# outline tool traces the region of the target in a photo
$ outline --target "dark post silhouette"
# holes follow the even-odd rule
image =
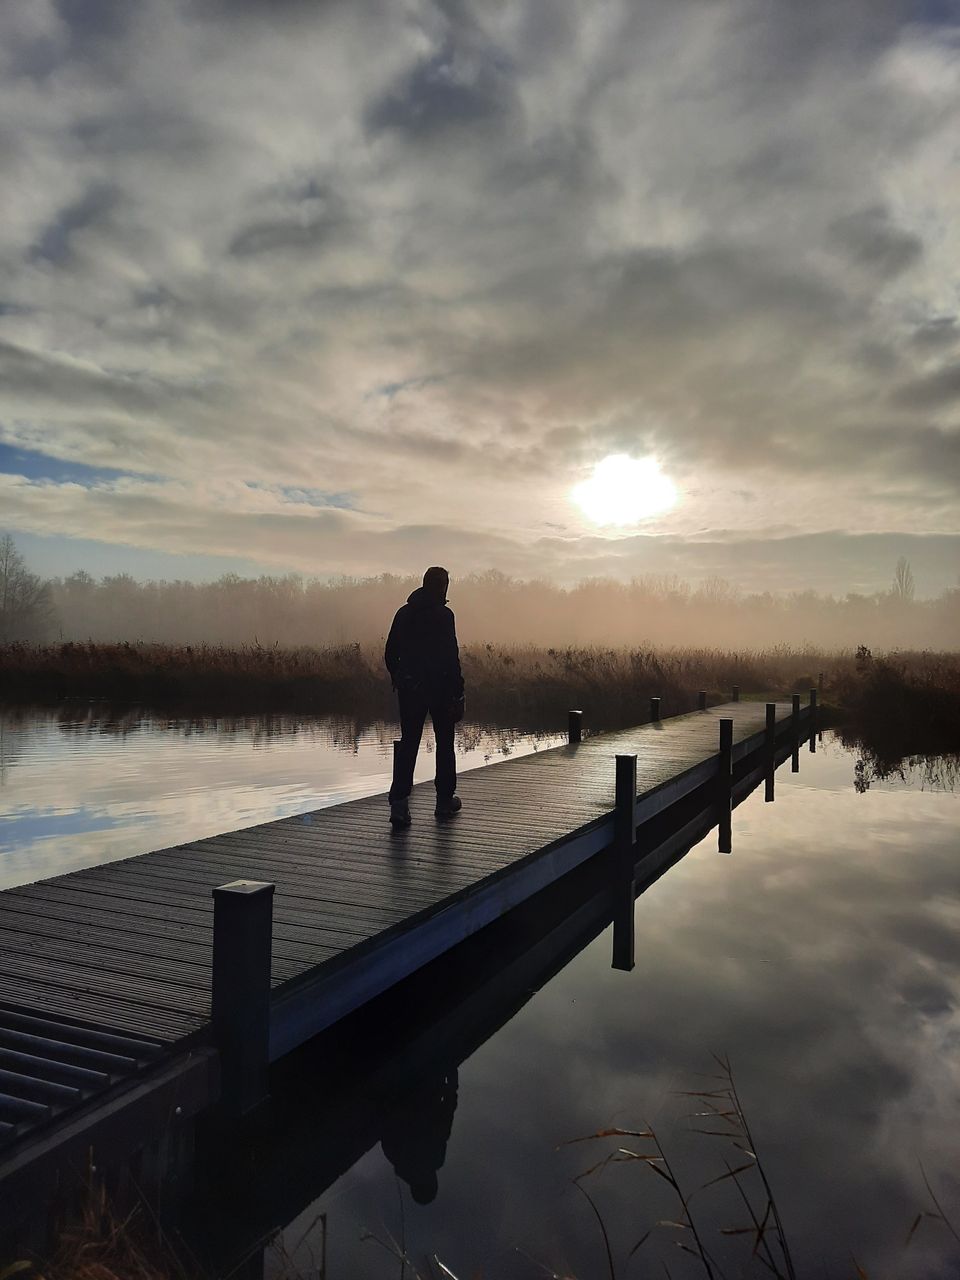
[[[766,703],[765,710],[765,803],[773,802],[774,798],[776,755],[776,727],[777,707],[776,703]]]
[[[732,702],[740,702],[740,686],[734,684],[732,691]]]
[[[729,854],[732,850],[732,834],[731,815],[732,793],[733,737],[734,721],[725,717],[719,721],[718,790],[718,799],[720,815],[718,830],[718,852]]]
[[[213,889],[214,913],[212,983],[212,1022],[221,1057],[221,1107],[227,1115],[237,1117],[248,1114],[268,1097],[272,913],[275,884],[239,879]]]
[[[707,704],[707,692],[703,690],[698,692],[697,698],[698,700],[698,711],[705,711]]]
[[[660,696],[650,697],[650,719],[655,722],[660,720],[661,716],[661,700]]]
[[[765,703],[765,744],[768,750],[773,748],[775,743],[776,731],[777,703]]]
[[[625,971],[633,970],[635,959],[634,914],[635,881],[634,870],[634,855],[637,779],[637,755],[616,755],[614,831],[614,903],[612,968]]]
[[[581,710],[570,710],[568,713],[568,743],[572,745],[581,743],[582,739],[582,724],[583,714]]]
[[[801,735],[800,715],[801,711],[801,695],[795,692],[792,696],[792,709],[791,728],[792,740],[791,773],[799,773],[799,750]]]
[[[810,727],[809,750],[811,754],[816,753],[816,736],[818,693],[816,689],[812,688],[809,692],[810,722]]]

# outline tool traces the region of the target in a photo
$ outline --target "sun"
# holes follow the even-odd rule
[[[571,496],[589,518],[598,525],[633,525],[643,519],[670,509],[676,504],[677,494],[674,484],[662,473],[658,462],[651,457],[637,459],[624,454],[609,455],[595,465],[592,477],[573,488]]]

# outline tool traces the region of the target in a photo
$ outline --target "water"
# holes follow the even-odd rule
[[[325,1221],[328,1280],[397,1277],[400,1240],[421,1276],[438,1275],[436,1256],[458,1277],[607,1276],[603,1241],[593,1210],[571,1180],[620,1145],[651,1152],[649,1140],[569,1141],[606,1127],[653,1128],[688,1191],[725,1172],[723,1159],[744,1159],[725,1140],[696,1133],[719,1122],[690,1118],[701,1106],[682,1092],[715,1086],[713,1054],[726,1054],[802,1276],[853,1276],[855,1261],[872,1277],[954,1277],[960,1273],[960,1247],[941,1222],[927,1218],[904,1246],[917,1212],[934,1209],[923,1175],[960,1231],[957,1119],[960,1114],[960,800],[944,761],[880,781],[857,767],[857,756],[828,734],[813,756],[803,749],[798,774],[779,768],[773,805],[757,790],[734,813],[732,857],[718,855],[713,832],[636,900],[636,968],[629,974],[610,969],[611,930],[603,929],[548,981],[550,968],[577,946],[559,942],[565,912],[587,911],[588,889],[568,903],[542,908],[435,969],[344,1031],[321,1041],[282,1077],[273,1129],[239,1191],[227,1195],[226,1233],[238,1247],[266,1224],[283,1227],[278,1243],[304,1275],[316,1274]],[[353,737],[344,725],[249,721],[233,727],[137,724],[104,732],[84,721],[61,726],[50,718],[3,725],[0,877],[4,885],[385,788],[393,729],[385,725]],[[669,1186],[638,1161],[612,1164],[583,1181],[604,1221],[620,1277],[662,1274],[661,1257],[675,1277],[704,1274],[657,1221],[679,1216]],[[729,1180],[696,1194],[691,1205],[728,1275],[763,1274],[745,1237],[722,1237],[719,1229],[746,1225]],[[555,739],[488,738],[471,728],[465,763],[504,750],[539,750]],[[626,1268],[625,1254],[649,1227],[654,1233]],[[266,1258],[267,1273],[281,1274],[276,1248]]]
[[[332,718],[249,717],[227,720],[104,719],[94,708],[56,714],[0,712],[0,889],[388,790],[396,725],[355,725],[352,721]],[[556,745],[561,736],[488,729],[467,723],[457,728],[458,767],[464,769]],[[417,781],[433,777],[433,743],[428,723],[415,776]]]

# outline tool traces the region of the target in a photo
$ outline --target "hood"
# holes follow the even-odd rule
[[[429,608],[438,606],[442,607],[445,602],[422,586],[420,586],[413,591],[407,599],[407,603],[415,608]]]

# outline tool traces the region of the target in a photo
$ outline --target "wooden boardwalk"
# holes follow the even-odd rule
[[[764,744],[765,704],[735,702],[489,765],[460,775],[464,811],[448,822],[435,821],[433,784],[419,784],[411,797],[412,827],[392,833],[384,796],[369,797],[0,892],[0,1014],[5,1010],[147,1041],[172,1054],[211,1043],[211,981],[215,887],[240,878],[274,883],[269,1057],[278,1058],[610,845],[613,838],[614,756],[637,754],[636,827],[717,776],[719,719],[733,720],[734,762]],[[797,726],[790,703],[776,704],[777,734],[784,736]]]
[[[383,796],[369,797],[0,892],[0,1003],[171,1043],[200,1031],[210,1018],[213,887],[240,877],[275,882],[272,981],[276,997],[305,974],[340,968],[345,961],[412,930],[445,907],[461,902],[608,820],[614,803],[614,754],[638,754],[638,821],[662,808],[689,772],[716,757],[718,718],[733,718],[735,748],[764,729],[764,704],[733,703],[497,763],[460,774],[464,812],[444,824],[433,819],[433,784],[418,784],[410,801],[414,824],[405,832],[392,833]],[[777,704],[780,723],[789,718],[790,704]]]

